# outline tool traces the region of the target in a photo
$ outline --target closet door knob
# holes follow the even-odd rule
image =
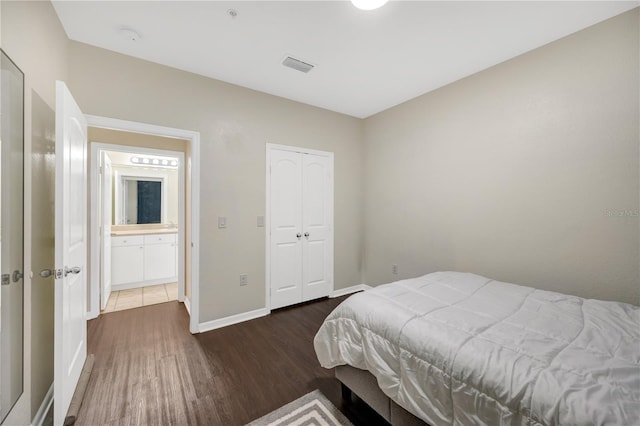
[[[303,236],[302,235],[301,233],[297,233],[296,237],[299,239]]]
[[[304,236],[308,238],[310,236],[309,232],[305,232]]]

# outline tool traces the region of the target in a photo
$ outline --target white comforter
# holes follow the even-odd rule
[[[316,334],[314,345],[320,363],[325,369],[346,364],[373,372],[384,393],[403,407],[432,425],[467,425],[476,424],[499,425],[640,425],[640,308],[634,305],[585,299],[491,280],[477,275],[451,272],[439,272],[378,287],[352,296],[330,314]]]

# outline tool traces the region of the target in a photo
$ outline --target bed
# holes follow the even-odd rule
[[[374,377],[373,384],[396,405],[432,426],[484,424],[491,425],[640,425],[640,308],[630,304],[586,299],[492,280],[478,275],[455,272],[438,272],[381,286],[349,297],[328,316],[315,336],[314,345],[319,362],[325,368],[338,367],[338,378],[348,376],[344,381],[359,382],[353,375],[364,369]]]

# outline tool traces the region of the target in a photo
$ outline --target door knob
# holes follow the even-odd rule
[[[303,236],[302,235],[301,233],[297,233],[296,237],[299,239]]]
[[[40,277],[45,278],[47,278],[54,275],[54,271],[50,269],[44,269],[39,272]]]
[[[65,267],[64,275],[73,274],[78,274],[81,272],[81,268],[79,267],[73,267],[71,268]]]
[[[24,274],[20,272],[22,271],[16,270],[14,270],[12,275],[12,279],[14,283],[17,282],[24,277]]]
[[[65,272],[61,269],[44,269],[39,272],[40,277],[45,278],[54,277],[54,279],[59,279],[63,278],[63,273]]]
[[[309,232],[305,232],[304,236],[308,238],[310,236]]]

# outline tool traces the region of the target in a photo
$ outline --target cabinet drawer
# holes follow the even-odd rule
[[[144,245],[154,244],[173,243],[176,241],[176,234],[155,234],[151,235],[144,235]]]
[[[144,240],[143,236],[117,236],[111,238],[111,247],[122,246],[129,246],[142,245],[144,244]]]

